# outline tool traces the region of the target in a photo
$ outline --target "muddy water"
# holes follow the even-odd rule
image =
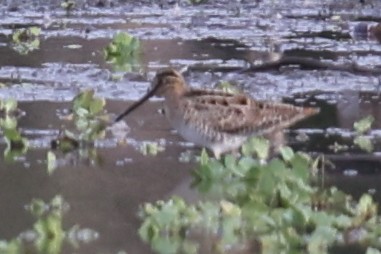
[[[216,3],[208,5],[191,6],[181,1],[178,6],[163,1],[161,9],[157,3],[132,4],[115,2],[113,6],[99,7],[80,1],[77,8],[67,16],[56,1],[2,1],[3,18],[0,22],[0,82],[4,84],[0,90],[0,98],[16,98],[24,115],[18,120],[18,125],[31,144],[28,152],[12,163],[0,158],[0,239],[10,240],[33,226],[34,218],[26,212],[24,207],[33,197],[48,200],[60,193],[71,207],[64,217],[63,228],[68,229],[77,224],[97,234],[89,243],[82,243],[75,247],[68,243],[63,246],[63,253],[117,253],[123,251],[130,253],[150,253],[150,249],[140,241],[137,232],[140,222],[137,215],[139,204],[166,198],[174,194],[193,200],[197,199],[197,193],[189,188],[190,172],[194,164],[179,161],[184,151],[195,155],[200,151],[171,131],[163,116],[158,113],[160,102],[148,103],[126,120],[130,129],[126,144],[122,145],[110,134],[97,142],[96,148],[71,154],[57,154],[60,166],[52,173],[48,173],[46,159],[50,144],[67,123],[58,117],[70,109],[70,100],[83,88],[93,88],[98,95],[107,99],[107,110],[116,114],[145,93],[157,68],[169,66],[179,69],[193,64],[213,64],[217,66],[240,67],[275,59],[282,53],[293,56],[305,56],[340,63],[354,62],[368,66],[380,66],[381,44],[374,39],[353,39],[354,29],[360,20],[373,24],[381,19],[379,2],[373,5],[356,5],[355,1],[342,1],[338,3],[310,1],[272,1],[241,3]],[[244,74],[233,72],[189,72],[186,78],[194,87],[215,88],[220,80],[228,81],[255,98],[287,101],[294,104],[317,106],[321,108],[320,114],[298,124],[285,132],[290,146],[315,154],[325,153],[337,167],[327,169],[327,184],[335,184],[356,196],[369,190],[380,202],[381,198],[378,183],[380,179],[380,130],[381,125],[379,81],[378,77],[331,71],[302,71],[295,67],[285,67],[278,71]],[[138,37],[142,45],[138,71],[121,74],[115,79],[112,65],[105,63],[103,49],[117,31],[126,31]],[[371,113],[376,119],[371,135],[377,151],[370,154],[351,147],[346,151],[335,153],[328,148],[336,141],[350,144],[353,122]],[[13,28],[28,27],[32,25],[41,26],[40,49],[21,56],[10,47],[10,36]],[[166,148],[156,156],[144,156],[139,148],[145,140],[158,142]],[[309,137],[307,141],[299,139],[300,134]]]

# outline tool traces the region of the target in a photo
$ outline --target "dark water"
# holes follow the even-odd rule
[[[192,6],[184,2],[174,5],[163,1],[163,9],[156,3],[142,3],[114,2],[114,6],[96,7],[94,3],[79,2],[78,7],[68,15],[59,6],[59,2],[23,1],[2,1],[0,28],[0,99],[14,98],[19,101],[19,107],[25,114],[19,118],[18,125],[29,140],[30,146],[26,154],[11,162],[0,159],[0,239],[9,240],[32,228],[35,220],[24,208],[34,197],[47,201],[60,194],[70,206],[63,219],[63,229],[70,229],[74,224],[89,230],[97,237],[89,237],[89,243],[82,242],[76,248],[67,243],[63,245],[63,253],[150,253],[150,248],[139,239],[137,230],[141,222],[137,217],[138,207],[143,203],[167,198],[174,194],[195,200],[198,195],[190,188],[192,163],[179,162],[185,151],[196,155],[200,150],[186,143],[172,131],[162,115],[158,113],[160,102],[148,103],[127,119],[129,130],[127,144],[121,145],[109,132],[106,138],[96,142],[95,148],[70,154],[56,154],[60,164],[53,173],[48,173],[46,160],[51,142],[68,123],[58,117],[70,109],[72,98],[82,89],[93,88],[99,96],[107,99],[107,111],[117,114],[145,93],[156,70],[169,65],[178,69],[191,65],[200,64],[243,68],[249,64],[276,59],[282,52],[286,55],[312,57],[330,62],[345,63],[355,62],[365,66],[380,66],[381,45],[375,38],[355,38],[354,29],[360,21],[372,24],[381,19],[379,2],[374,1],[374,6],[358,4],[354,1],[338,1],[319,3],[315,1],[264,1],[245,3],[213,3],[208,5]],[[371,192],[380,201],[380,129],[381,125],[379,77],[334,71],[309,71],[287,66],[278,71],[243,74],[235,72],[191,72],[185,77],[193,87],[215,88],[220,80],[228,81],[255,98],[286,101],[298,105],[319,106],[321,113],[285,131],[290,146],[317,155],[323,153],[334,163],[335,168],[327,168],[327,185],[334,184],[357,197],[364,192]],[[117,31],[127,31],[141,40],[140,71],[121,74],[115,79],[112,66],[104,61],[103,50]],[[10,44],[12,29],[32,26],[41,26],[40,48],[24,56],[13,50]],[[374,115],[375,121],[370,135],[375,145],[374,153],[365,153],[350,144],[353,137],[353,123],[366,115]],[[139,148],[146,140],[158,142],[166,148],[156,156],[144,156]],[[329,148],[334,142],[351,145],[348,150],[336,153]],[[299,135],[307,136],[308,140],[299,141]],[[6,148],[3,140],[0,147]]]

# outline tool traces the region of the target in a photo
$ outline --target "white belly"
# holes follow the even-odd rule
[[[186,140],[193,143],[197,146],[201,147],[205,147],[215,152],[217,151],[220,153],[228,152],[229,151],[238,149],[246,140],[248,136],[236,135],[228,135],[224,138],[220,139],[217,141],[213,141],[205,135],[204,135],[199,131],[191,125],[187,125],[184,121],[170,121],[172,127],[177,130],[178,133]]]

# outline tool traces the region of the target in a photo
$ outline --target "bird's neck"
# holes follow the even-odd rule
[[[173,101],[171,102],[177,101],[186,93],[187,89],[187,87],[183,84],[176,83],[167,88],[164,94],[164,98],[165,96],[166,101]]]

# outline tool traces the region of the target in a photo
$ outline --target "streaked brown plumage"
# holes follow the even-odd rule
[[[237,149],[245,142],[248,137],[255,135],[263,135],[289,126],[302,119],[320,112],[315,108],[305,108],[281,103],[257,101],[244,94],[233,94],[215,90],[201,90],[188,88],[181,74],[173,69],[165,69],[157,73],[153,81],[151,90],[142,98],[131,106],[123,113],[117,117],[115,121],[119,121],[142,104],[153,95],[162,96],[165,98],[165,113],[172,127],[178,131],[180,135],[187,140],[194,143],[199,146],[206,147],[211,150],[217,158],[223,153]]]

